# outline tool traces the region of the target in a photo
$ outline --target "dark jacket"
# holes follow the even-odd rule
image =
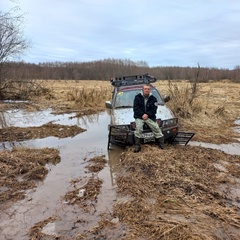
[[[146,104],[146,108],[145,110],[144,98],[142,94],[140,93],[135,96],[133,109],[134,113],[134,118],[138,118],[142,119],[143,114],[147,114],[149,118],[155,121],[156,119],[156,114],[158,103],[156,97],[155,97],[152,95],[150,95]]]

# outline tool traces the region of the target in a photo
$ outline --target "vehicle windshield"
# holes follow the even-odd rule
[[[142,91],[138,89],[134,89],[134,90],[121,91],[117,92],[116,98],[115,101],[115,106],[116,108],[125,107],[133,107],[133,102],[136,95]],[[163,105],[164,103],[164,102],[156,89],[152,88],[151,93],[157,98],[158,104]]]

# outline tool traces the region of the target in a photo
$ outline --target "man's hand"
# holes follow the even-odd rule
[[[143,120],[147,120],[148,119],[148,115],[147,114],[143,114],[142,118]]]

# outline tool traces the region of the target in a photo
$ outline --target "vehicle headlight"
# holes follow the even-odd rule
[[[163,127],[166,126],[164,127],[169,127],[177,125],[178,121],[178,119],[176,118],[172,118],[174,119],[169,119],[164,121],[163,126]]]

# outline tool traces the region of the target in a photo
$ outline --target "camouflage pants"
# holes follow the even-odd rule
[[[142,137],[143,126],[145,122],[146,123],[152,131],[155,137],[155,138],[159,138],[163,137],[162,131],[161,130],[157,123],[157,122],[154,121],[148,118],[147,120],[137,119],[135,119],[136,127],[136,129],[134,133],[135,137],[140,138]]]

